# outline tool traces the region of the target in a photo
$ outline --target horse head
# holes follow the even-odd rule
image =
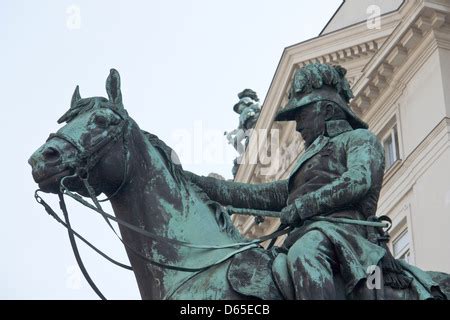
[[[109,98],[99,97],[81,98],[78,85],[72,97],[70,109],[59,118],[58,123],[67,123],[56,132],[51,134],[45,143],[33,153],[28,162],[32,167],[32,174],[35,181],[44,192],[59,193],[62,179],[67,180],[67,187],[87,197],[88,193],[81,181],[86,178],[97,196],[101,193],[110,194],[119,188],[124,178],[123,173],[126,169],[126,139],[134,123],[129,117],[123,106],[120,85],[120,75],[112,68],[106,82],[106,90]]]

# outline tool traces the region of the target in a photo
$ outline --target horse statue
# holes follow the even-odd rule
[[[29,159],[34,180],[43,192],[59,194],[65,221],[60,219],[37,193],[36,198],[56,219],[67,227],[77,261],[82,264],[73,235],[91,245],[71,228],[64,202],[64,195],[68,195],[100,213],[107,221],[112,220],[118,222],[122,241],[125,247],[143,299],[284,299],[281,277],[286,273],[278,259],[285,254],[275,250],[266,250],[259,243],[269,238],[250,240],[243,237],[233,225],[228,213],[222,206],[210,200],[204,192],[189,180],[189,176],[174,159],[170,148],[155,136],[140,129],[138,125],[128,114],[123,105],[118,71],[112,69],[106,81],[107,99],[103,97],[81,98],[78,85],[73,95],[70,108],[57,122],[66,124],[50,137]],[[429,275],[435,280],[446,295],[450,295],[450,276],[432,271]],[[400,294],[392,289],[385,291],[384,299],[417,299],[415,293],[405,290]],[[103,192],[112,205],[114,216],[104,212],[97,198]],[[82,197],[92,198],[93,205],[85,201]],[[342,294],[342,299],[349,298]],[[85,274],[91,284],[91,279]]]

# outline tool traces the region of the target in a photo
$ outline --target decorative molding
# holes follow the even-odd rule
[[[438,48],[434,37],[431,32],[427,36],[420,45],[420,46],[409,58],[410,63],[405,64],[402,68],[396,69],[396,73],[391,75],[389,82],[391,84],[386,90],[382,90],[380,96],[373,100],[372,104],[366,110],[361,110],[364,120],[368,122],[371,126],[374,124],[380,123],[380,119],[389,109],[391,105],[395,104],[398,99],[402,96],[406,88],[407,84],[417,72],[435,51]],[[383,69],[385,73],[389,68],[385,63]],[[359,95],[356,99],[361,97]]]
[[[410,17],[405,19],[406,21],[410,20],[411,24],[403,24],[388,38],[382,48],[375,54],[370,62],[365,67],[362,75],[353,87],[355,98],[350,105],[364,116],[371,109],[382,94],[382,90],[376,90],[373,88],[381,89],[385,87],[384,83],[392,81],[396,74],[415,52],[415,51],[425,39],[437,39],[436,35],[439,30],[445,27],[447,19],[450,21],[450,12],[440,12],[427,6],[426,2]],[[421,46],[425,50],[430,48]],[[414,60],[413,65],[418,63]],[[382,87],[378,87],[381,83]]]
[[[387,181],[389,181],[401,167],[402,161],[401,159],[398,159],[387,169],[384,175],[383,182],[383,186],[386,185]]]
[[[307,60],[298,62],[295,67],[299,68],[312,63],[320,63],[337,64],[341,64],[347,61],[363,57],[369,56],[377,51],[379,45],[377,41],[373,40],[366,42],[343,49],[320,56]]]
[[[412,50],[415,46],[416,47],[423,35],[421,30],[413,26],[407,31],[405,35],[401,41],[401,45],[406,49],[406,51]]]

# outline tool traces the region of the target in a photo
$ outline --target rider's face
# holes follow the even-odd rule
[[[240,103],[238,109],[238,113],[241,114],[244,110],[246,108],[246,104],[242,103]]]
[[[297,113],[295,117],[296,124],[296,130],[301,134],[307,148],[314,140],[325,132],[325,115],[321,107],[320,102],[311,104],[300,109]]]

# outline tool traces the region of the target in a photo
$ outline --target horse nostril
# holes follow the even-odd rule
[[[60,157],[60,152],[56,149],[52,147],[49,147],[45,149],[42,154],[44,159],[44,160],[53,162],[59,159]]]

